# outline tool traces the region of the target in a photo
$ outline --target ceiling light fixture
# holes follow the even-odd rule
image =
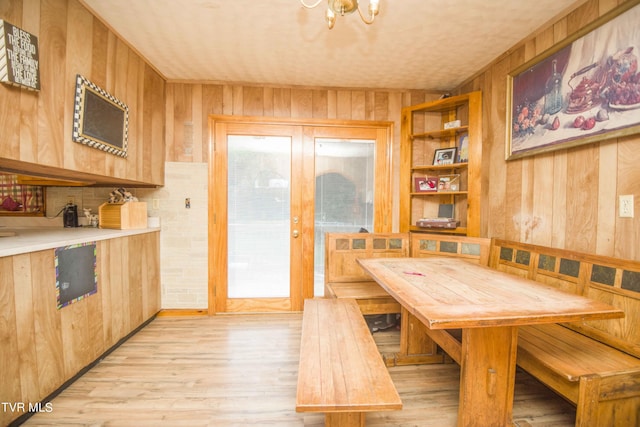
[[[338,14],[342,16],[352,13],[357,10],[362,20],[367,24],[373,23],[375,17],[379,12],[379,0],[369,0],[369,5],[368,9],[369,15],[368,17],[365,16],[360,8],[357,0],[328,0],[328,5],[326,13],[326,20],[329,30],[333,28],[335,23],[336,17]],[[314,3],[310,5],[305,2],[305,0],[300,0],[303,6],[310,9],[314,8],[325,0],[318,0]]]

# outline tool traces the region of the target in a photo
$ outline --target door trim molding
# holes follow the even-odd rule
[[[228,311],[227,307],[217,307],[217,300],[221,297],[216,293],[221,292],[216,285],[216,275],[225,272],[213,271],[217,263],[217,251],[221,250],[221,244],[215,240],[221,232],[220,228],[226,223],[216,211],[216,198],[212,189],[216,189],[216,126],[220,124],[233,126],[238,125],[247,125],[246,132],[250,133],[253,126],[257,130],[264,126],[298,126],[302,128],[302,134],[306,136],[305,129],[310,128],[315,129],[314,134],[319,135],[318,129],[327,128],[327,135],[333,134],[336,138],[340,136],[340,129],[368,129],[374,131],[376,136],[376,156],[384,159],[384,171],[376,170],[376,205],[381,206],[376,214],[375,225],[375,232],[390,232],[392,228],[393,195],[392,186],[392,161],[394,122],[388,121],[344,120],[333,119],[281,118],[250,116],[234,116],[213,114],[208,116],[209,145],[208,202],[208,307],[207,311],[209,316]],[[265,308],[295,311],[301,311],[304,297],[309,297],[307,292],[304,288],[300,296],[290,294],[290,304],[279,301],[265,301]],[[248,307],[247,303],[243,301],[233,302],[233,312],[239,307]],[[226,271],[226,267],[217,266]]]

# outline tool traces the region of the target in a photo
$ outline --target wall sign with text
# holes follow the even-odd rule
[[[7,83],[36,91],[40,90],[39,61],[39,54],[37,37],[3,20],[0,20],[0,82]]]

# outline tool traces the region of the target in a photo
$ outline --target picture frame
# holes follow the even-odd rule
[[[449,147],[451,148],[436,149],[434,152],[433,165],[448,165],[453,164],[456,159],[456,155],[457,149],[456,147]]]
[[[450,175],[443,175],[439,176],[438,181],[437,192],[456,192],[460,191],[460,174],[452,174]]]
[[[38,42],[38,38],[34,35],[0,18],[0,82],[35,91],[40,91],[41,87],[39,63],[40,65]]]
[[[128,106],[79,74],[77,74],[76,81],[72,140],[107,152],[122,157],[127,157],[129,111]]]
[[[431,192],[436,192],[438,189],[438,177],[414,177],[414,192],[418,193]]]
[[[458,140],[457,161],[459,163],[467,163],[469,159],[469,136],[466,132],[458,136]]]
[[[633,134],[640,132],[640,74],[637,69],[640,52],[640,6],[637,2],[628,2],[613,10],[564,41],[512,71],[507,77],[507,112],[506,159],[510,160],[532,155]]]

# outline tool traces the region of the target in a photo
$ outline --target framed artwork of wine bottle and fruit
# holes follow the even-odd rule
[[[640,1],[630,1],[617,8],[558,45],[521,66],[508,75],[507,114],[507,160],[640,132],[640,73],[638,69],[640,50]]]

